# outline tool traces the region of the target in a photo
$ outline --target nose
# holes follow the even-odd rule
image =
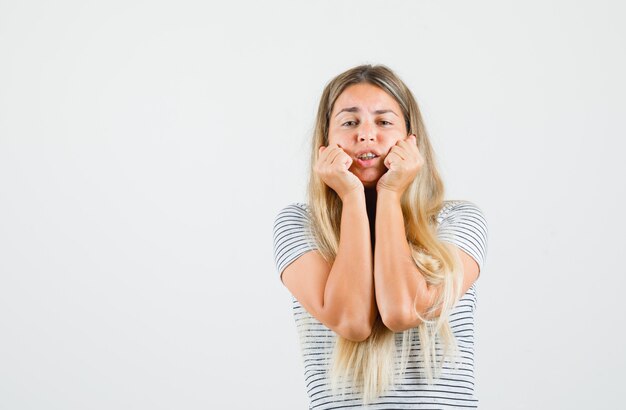
[[[369,140],[370,141],[374,141],[375,139],[375,128],[368,124],[364,122],[358,130],[358,140],[361,141]]]

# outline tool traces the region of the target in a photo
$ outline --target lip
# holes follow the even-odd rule
[[[356,161],[360,166],[365,168],[368,167],[374,166],[379,157],[376,157],[371,159],[365,160],[357,158]]]

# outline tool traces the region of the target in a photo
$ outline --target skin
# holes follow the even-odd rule
[[[404,191],[418,174],[423,163],[414,135],[408,135],[399,105],[391,96],[378,87],[365,83],[348,86],[335,101],[329,124],[329,145],[320,147],[314,170],[326,184],[336,192],[343,202],[338,250],[332,266],[325,261],[317,250],[306,252],[287,267],[282,276],[283,282],[309,313],[330,329],[347,339],[359,342],[368,338],[378,315],[389,329],[398,332],[418,325],[421,321],[415,314],[415,308],[423,314],[432,304],[440,289],[429,287],[412,259],[404,228],[400,199]],[[478,275],[478,265],[469,255],[457,248],[464,267],[463,294],[467,291]],[[365,149],[372,149],[382,154],[369,166],[361,166],[356,160],[356,153]]]
[[[328,172],[322,179],[342,197],[346,193],[361,186],[365,188],[386,189],[399,192],[404,190],[416,176],[423,162],[416,145],[414,135],[408,135],[401,109],[397,101],[379,87],[366,83],[361,83],[347,87],[337,99],[332,110],[329,125],[329,147],[320,147],[320,154],[329,151],[324,158],[320,157],[320,161],[327,160],[331,165],[336,162],[345,166],[346,170],[338,169],[336,173]],[[369,149],[377,150],[381,155],[373,160],[374,164],[366,167],[361,166],[356,159],[356,152]],[[378,113],[375,111],[387,111]],[[353,106],[356,111],[352,111]]]
[[[327,165],[327,173],[321,178],[343,198],[350,193],[363,192],[366,200],[373,249],[375,294],[376,307],[388,328],[400,331],[416,326],[421,322],[415,310],[424,315],[437,298],[441,289],[429,286],[412,259],[410,246],[406,238],[400,200],[404,192],[421,170],[424,160],[417,147],[415,135],[408,134],[400,106],[392,96],[377,86],[367,83],[348,86],[337,99],[331,113],[329,125],[329,147],[320,147],[320,162]],[[477,262],[458,247],[456,248],[464,268],[462,293],[466,292],[479,275]],[[361,166],[356,159],[356,152],[370,149],[379,152],[380,156],[374,159],[372,166]]]

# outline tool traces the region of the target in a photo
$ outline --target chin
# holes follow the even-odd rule
[[[369,180],[365,181],[361,180],[362,183],[365,188],[374,188],[377,186],[378,178],[377,180],[371,181]]]
[[[355,173],[365,188],[375,188],[379,180],[382,177],[382,173],[378,172],[371,168],[364,171],[367,171],[363,173]]]

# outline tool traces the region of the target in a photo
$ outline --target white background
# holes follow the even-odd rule
[[[624,247],[624,176],[626,65],[625,7],[621,1],[251,1],[244,3],[195,1],[0,1],[0,409],[305,409],[307,401],[290,296],[278,279],[273,260],[272,227],[276,213],[287,204],[304,199],[311,136],[318,99],[328,79],[360,63],[383,63],[395,70],[413,91],[420,105],[446,184],[448,199],[470,199],[484,211],[490,227],[487,261],[478,284],[476,386],[482,409],[615,409],[622,394],[626,361],[623,336]]]

